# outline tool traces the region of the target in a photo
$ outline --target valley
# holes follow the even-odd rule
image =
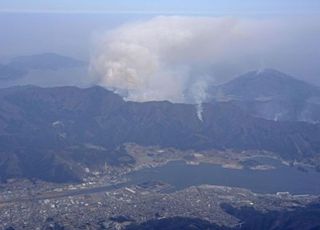
[[[119,95],[98,86],[88,88],[66,87],[45,88],[34,86],[19,86],[0,89],[0,142],[1,146],[0,157],[0,206],[3,211],[0,215],[1,229],[139,229],[145,226],[169,223],[175,225],[195,223],[215,229],[256,229],[251,225],[261,227],[264,220],[279,226],[285,226],[288,222],[297,227],[306,222],[296,223],[296,215],[301,219],[318,214],[320,187],[318,180],[320,160],[320,126],[314,122],[286,119],[275,120],[257,116],[240,105],[244,101],[210,101],[202,104],[203,111],[199,120],[197,105],[155,101],[141,103],[123,100]],[[316,218],[311,221],[304,220],[312,226],[319,226]],[[256,215],[255,222],[251,222],[250,215]]]
[[[277,169],[274,165],[264,165],[252,159],[271,159],[278,162],[277,166],[285,165],[276,155],[268,152],[246,151],[239,152],[215,150],[207,151],[183,151],[172,148],[145,147],[134,144],[126,144],[125,148],[128,154],[133,157],[134,163],[127,165],[115,166],[105,164],[100,170],[94,171],[88,170],[88,176],[84,178],[82,183],[50,183],[37,180],[11,180],[0,189],[1,198],[0,204],[3,211],[0,217],[0,222],[5,224],[0,227],[5,229],[10,226],[16,229],[37,229],[49,223],[69,229],[79,228],[96,229],[106,229],[111,228],[126,229],[150,220],[156,219],[160,220],[175,216],[205,220],[212,224],[216,224],[217,229],[232,229],[241,226],[242,220],[230,214],[224,207],[232,207],[236,209],[250,208],[259,212],[287,211],[306,207],[311,204],[319,202],[319,190],[314,194],[301,194],[293,195],[286,191],[279,191],[265,194],[270,183],[265,180],[266,186],[263,193],[254,193],[248,189],[226,186],[212,174],[211,184],[202,182],[197,185],[193,178],[207,176],[193,172],[190,167],[184,171],[181,162],[196,168],[205,163],[214,167],[220,165],[222,169],[237,171],[235,175],[228,175],[227,171],[221,173],[230,179],[235,178],[245,170],[250,170],[250,175],[254,175],[256,171],[273,171]],[[179,184],[183,177],[188,177],[189,184],[180,188]],[[312,176],[305,172],[300,172],[295,168],[294,170],[306,177]],[[151,170],[155,170],[156,174],[149,177]],[[277,184],[273,179],[273,187]],[[83,215],[89,211],[91,215]],[[252,182],[253,187],[259,187]],[[162,174],[167,175],[160,179]],[[173,168],[168,168],[173,163]],[[164,171],[160,168],[164,167]]]

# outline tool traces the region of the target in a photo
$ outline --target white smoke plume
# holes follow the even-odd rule
[[[221,73],[234,69],[246,71],[260,68],[262,59],[270,67],[277,67],[277,65],[269,65],[273,60],[285,60],[277,57],[286,52],[284,44],[296,45],[289,39],[295,35],[295,31],[284,23],[274,23],[274,21],[258,19],[251,20],[241,19],[205,17],[160,16],[149,20],[126,24],[102,35],[91,61],[91,67],[99,84],[120,94],[126,99],[135,101],[168,100],[172,102],[185,102],[198,104],[198,117],[202,121],[201,104],[206,98],[206,92],[212,82],[222,77]]]
[[[92,60],[92,68],[99,77],[98,82],[107,88],[115,90],[124,96],[129,100],[139,101],[162,100],[167,100],[175,102],[185,102],[187,98],[192,100],[192,96],[188,95],[189,88],[192,88],[193,78],[197,80],[199,70],[201,69],[201,76],[204,70],[218,58],[223,60],[223,53],[226,53],[237,47],[230,47],[237,40],[243,40],[247,39],[247,35],[236,20],[231,19],[209,18],[177,17],[157,17],[151,20],[125,25],[106,34],[99,46]]]

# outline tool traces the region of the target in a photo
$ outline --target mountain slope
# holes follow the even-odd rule
[[[20,78],[24,76],[24,75],[28,73],[23,69],[16,68],[6,65],[0,64],[0,80],[12,80]]]
[[[128,164],[132,160],[121,147],[125,143],[132,142],[142,145],[158,145],[164,147],[174,147],[180,149],[193,149],[232,148],[240,150],[253,149],[272,151],[288,159],[301,159],[316,156],[320,151],[320,126],[299,122],[275,122],[249,116],[235,106],[226,103],[204,104],[203,123],[198,119],[195,106],[184,104],[174,104],[167,102],[148,102],[144,103],[126,102],[116,94],[99,87],[83,89],[72,87],[42,88],[29,86],[30,87],[15,87],[0,90],[0,174],[3,180],[7,178],[23,176],[55,181],[81,179],[84,167],[98,167],[107,162],[111,164]],[[82,167],[74,167],[78,162]]]
[[[211,88],[209,92],[212,98],[211,101],[228,101],[240,107],[247,112],[255,116],[262,117],[266,119],[273,120],[303,121],[312,122],[320,122],[320,88],[287,75],[278,71],[270,69],[267,69],[262,71],[253,71],[240,76],[229,82],[219,86]]]
[[[44,53],[42,54],[33,55],[27,56],[22,56],[14,58],[7,64],[0,64],[0,80],[15,80],[23,77],[33,70],[54,70],[54,71],[63,69],[76,68],[85,66],[86,64],[85,62],[69,57],[60,55],[53,53]]]

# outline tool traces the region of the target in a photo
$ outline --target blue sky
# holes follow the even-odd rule
[[[106,0],[27,0],[1,0],[0,5],[0,11],[25,11],[48,12],[116,12],[151,13],[155,12],[170,13],[211,13],[241,14],[264,13],[268,14],[279,13],[286,13],[290,14],[303,13],[320,13],[320,0],[160,0],[116,0],[112,1]]]

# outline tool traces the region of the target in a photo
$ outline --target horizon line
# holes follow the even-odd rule
[[[153,15],[157,14],[172,15],[220,15],[220,16],[224,15],[229,16],[233,14],[238,15],[280,15],[278,14],[287,15],[307,15],[320,13],[320,11],[316,10],[312,11],[296,11],[292,12],[286,11],[248,11],[244,12],[238,11],[155,11],[133,10],[93,10],[50,10],[22,9],[24,10],[16,9],[0,9],[0,13],[17,14],[21,13],[22,14],[130,14]]]

